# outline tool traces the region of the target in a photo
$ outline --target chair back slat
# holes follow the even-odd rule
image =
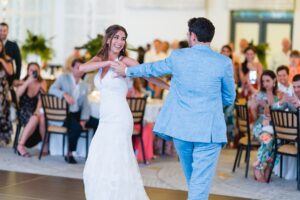
[[[275,138],[284,140],[295,141],[297,138],[299,134],[299,124],[298,113],[299,111],[296,112],[288,111],[277,110],[271,109],[271,117],[273,125]]]
[[[45,115],[47,121],[54,121],[63,122],[66,120],[68,113],[68,106],[65,100],[63,99],[59,99],[58,97],[51,95],[41,95],[42,103],[44,109]]]
[[[251,137],[250,134],[249,117],[248,112],[247,103],[242,104],[240,103],[235,103],[235,107],[237,120],[238,128],[240,133],[243,134],[247,134],[248,137]]]
[[[133,119],[135,124],[143,122],[144,114],[146,106],[146,98],[127,98],[127,101],[128,103],[133,116]]]

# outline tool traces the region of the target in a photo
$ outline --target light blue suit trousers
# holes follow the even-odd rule
[[[220,152],[222,147],[222,143],[209,143],[193,142],[189,142],[173,138],[173,141],[175,145],[184,173],[186,177],[188,188],[188,200],[207,200],[209,194],[210,188],[215,172]]]

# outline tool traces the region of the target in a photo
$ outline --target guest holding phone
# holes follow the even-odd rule
[[[24,157],[28,157],[32,156],[27,152],[26,147],[33,135],[38,136],[40,133],[40,138],[38,139],[42,139],[45,135],[45,121],[41,102],[40,93],[46,93],[46,81],[41,78],[40,73],[40,66],[36,63],[29,63],[27,69],[27,74],[22,85],[18,87],[16,93],[19,98],[20,118],[20,122],[24,128],[20,139],[18,145],[17,150],[19,155]],[[48,153],[48,148],[46,144],[43,150],[44,155]]]
[[[256,50],[252,47],[250,46],[245,49],[245,60],[242,64],[240,68],[239,73],[241,79],[242,85],[242,97],[244,97],[247,99],[253,94],[260,88],[260,83],[259,76],[260,78],[263,71],[262,64],[256,61]]]

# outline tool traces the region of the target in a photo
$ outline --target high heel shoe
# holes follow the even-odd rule
[[[261,170],[254,168],[253,167],[253,171],[254,179],[259,182],[266,182],[265,176],[262,174]]]
[[[17,154],[20,156],[29,158],[30,156],[31,158],[31,154],[28,152],[27,152],[23,154],[20,153],[18,149],[17,151]]]
[[[26,157],[31,157],[31,154],[25,150],[25,149],[24,145],[18,144],[24,148],[25,153],[23,155],[19,150],[17,146],[17,153],[19,156]]]

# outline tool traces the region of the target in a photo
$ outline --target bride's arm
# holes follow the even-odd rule
[[[170,86],[166,82],[159,78],[155,77],[148,77],[150,78],[142,77],[146,80],[154,84],[163,89],[167,89],[168,90]],[[127,57],[125,57],[120,61],[123,62],[126,66],[130,67],[131,66],[139,65],[139,63],[135,60],[131,58]]]
[[[98,70],[100,68],[106,67],[111,65],[112,61],[102,61],[102,59],[100,57],[96,56],[92,58],[92,59],[85,63],[80,65],[79,70],[83,72],[88,72]]]

